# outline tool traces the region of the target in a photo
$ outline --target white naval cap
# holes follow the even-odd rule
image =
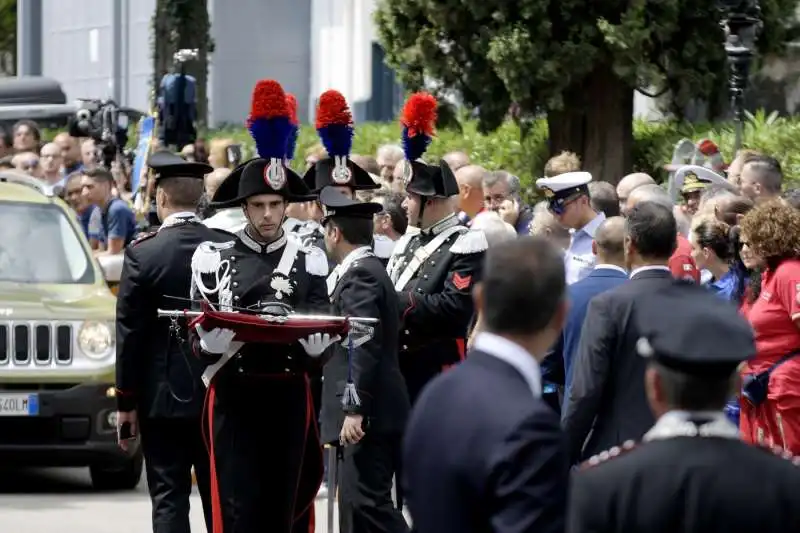
[[[574,194],[585,190],[585,186],[593,179],[591,173],[582,171],[570,172],[547,178],[539,178],[536,182],[536,186],[544,191],[545,195],[548,200],[559,198],[565,198]]]
[[[686,165],[676,169],[674,177],[674,183],[677,190],[686,193],[705,189],[708,185],[714,185],[722,187],[732,192],[737,192],[736,186],[731,183],[723,176],[706,167],[695,165]]]

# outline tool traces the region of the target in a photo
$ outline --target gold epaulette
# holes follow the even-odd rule
[[[624,442],[621,446],[616,446],[593,456],[579,465],[579,469],[582,471],[598,466],[614,458],[619,457],[629,452],[637,447],[637,443],[633,440],[629,440]]]

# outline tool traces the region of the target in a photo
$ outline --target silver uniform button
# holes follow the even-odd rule
[[[239,283],[237,282],[233,282],[233,286],[236,287],[240,286],[239,285]]]

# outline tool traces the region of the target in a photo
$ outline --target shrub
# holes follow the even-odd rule
[[[476,121],[462,121],[463,131],[441,130],[427,151],[431,162],[450,151],[466,151],[471,159],[490,169],[503,169],[518,175],[526,187],[530,187],[535,179],[540,176],[547,158],[547,126],[543,119],[533,124],[527,136],[523,140],[517,126],[509,121],[496,131],[487,135],[479,134]],[[734,125],[729,123],[697,124],[666,122],[650,122],[639,120],[634,123],[633,170],[650,173],[660,180],[667,178],[662,166],[670,162],[676,143],[685,137],[695,141],[706,137],[717,143],[728,162],[732,159],[735,136]],[[788,181],[797,182],[800,172],[800,118],[768,117],[758,112],[746,125],[744,135],[744,146],[773,155],[781,161]],[[357,126],[354,141],[353,153],[374,155],[380,145],[397,142],[401,139],[399,125],[390,123],[366,123]],[[319,141],[312,127],[304,126],[298,140],[295,167],[302,167],[306,151]],[[227,129],[207,132],[209,138],[220,136],[235,138],[244,145],[248,154],[252,155],[253,143],[244,129]]]

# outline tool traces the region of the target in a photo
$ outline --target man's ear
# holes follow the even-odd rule
[[[592,241],[591,249],[593,254],[596,255],[597,255],[598,249],[597,244],[595,240]]]
[[[481,282],[475,284],[472,291],[472,296],[474,304],[476,314],[480,316],[483,312],[484,300],[483,286]]]

